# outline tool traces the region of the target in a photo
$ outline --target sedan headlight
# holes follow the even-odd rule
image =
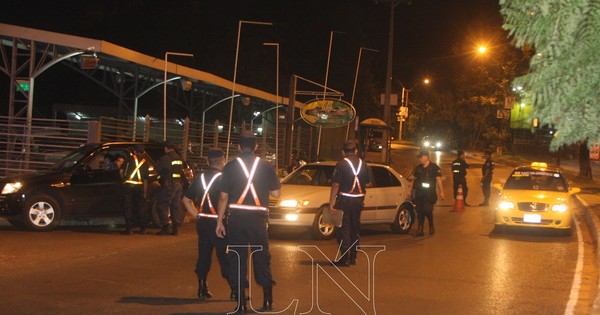
[[[306,200],[299,200],[291,199],[289,200],[282,200],[279,204],[280,207],[293,208],[300,206],[304,206],[308,205],[309,202]]]
[[[425,141],[424,144],[425,147],[429,147],[430,146],[430,142],[429,141]]]
[[[436,145],[437,148],[441,148],[442,144],[441,142],[437,142]]]
[[[568,205],[566,203],[562,203],[560,204],[556,204],[552,205],[552,211],[557,212],[566,212],[568,209]]]
[[[498,204],[498,208],[501,210],[510,210],[514,209],[514,203],[509,201],[502,201]]]
[[[21,189],[22,187],[22,183],[20,182],[13,182],[11,183],[6,183],[2,190],[2,195],[15,193]]]

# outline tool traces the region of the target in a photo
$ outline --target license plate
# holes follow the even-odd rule
[[[523,221],[526,223],[541,223],[541,215],[537,214],[524,214],[524,216]]]

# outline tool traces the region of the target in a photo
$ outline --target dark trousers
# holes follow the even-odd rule
[[[177,181],[166,181],[162,182],[158,192],[156,206],[162,227],[168,226],[169,218],[169,209],[170,211],[172,225],[176,227],[182,224],[185,213],[181,207],[182,190],[182,186],[181,182],[176,180]]]
[[[356,257],[357,248],[359,245],[360,219],[361,213],[364,203],[364,198],[348,197],[341,196],[337,198],[339,200],[336,206],[343,210],[342,226],[338,230],[337,239],[340,246],[341,255],[348,252],[351,256],[345,255],[339,259],[343,261],[351,257]]]
[[[425,221],[425,218],[427,218],[429,223],[430,229],[434,224],[433,216],[434,202],[429,201],[425,198],[416,198],[415,203],[418,221],[419,226],[419,230],[423,229]]]
[[[490,178],[488,179],[484,179],[482,183],[482,189],[484,197],[484,203],[488,203],[490,198],[491,192],[491,183],[492,179]]]
[[[459,185],[462,185],[463,193],[463,198],[466,203],[468,193],[468,189],[465,177],[454,177],[453,180],[454,195],[454,199],[456,199],[458,193],[458,189]]]
[[[196,224],[196,228],[198,236],[198,257],[195,270],[199,280],[206,280],[208,274],[210,270],[212,261],[212,253],[215,249],[220,266],[221,276],[227,280],[228,280],[228,266],[226,250],[227,244],[227,240],[224,238],[220,238],[215,234],[216,226],[216,219],[210,218],[199,218]]]
[[[145,215],[146,213],[144,196],[143,195],[143,185],[125,184],[124,187],[124,216],[129,225],[137,220],[140,227],[145,227]]]
[[[229,250],[227,255],[227,259],[229,264],[229,281],[235,288],[244,289],[249,287],[247,274],[248,246],[251,246],[253,262],[254,275],[257,283],[264,287],[271,287],[273,283],[270,265],[271,256],[269,250],[267,226],[267,217],[263,214],[258,214],[250,210],[245,210],[252,213],[243,213],[244,210],[239,210],[229,214],[227,222],[227,233],[229,244]]]

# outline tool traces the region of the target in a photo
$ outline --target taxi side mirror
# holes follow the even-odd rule
[[[579,193],[580,191],[581,193],[581,189],[578,187],[570,187],[569,189],[569,193],[570,195]]]
[[[495,183],[491,186],[494,187],[495,189],[502,190],[503,188],[503,184],[499,183]]]

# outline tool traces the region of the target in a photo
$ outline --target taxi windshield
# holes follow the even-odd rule
[[[559,173],[543,171],[514,171],[508,179],[504,187],[505,190],[538,190],[551,191],[566,192],[568,191],[566,183],[564,179]]]
[[[333,172],[334,166],[312,165],[306,165],[295,171],[282,181],[282,184],[302,185],[313,186],[331,186],[331,179]]]

